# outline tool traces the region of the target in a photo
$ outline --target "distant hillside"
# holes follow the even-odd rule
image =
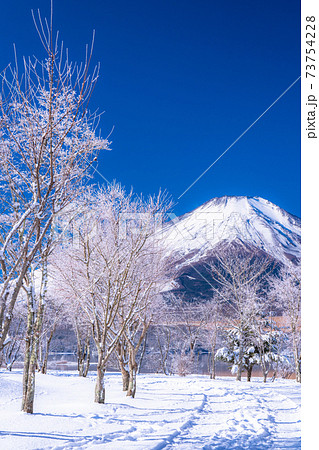
[[[186,300],[205,299],[212,296],[211,284],[213,283],[208,265],[213,262],[215,253],[222,245],[233,243],[234,248],[244,246],[258,253],[267,255],[275,261],[282,263],[290,261],[295,262],[300,261],[301,249],[301,222],[299,218],[289,213],[267,200],[257,197],[231,196],[225,196],[220,198],[214,198],[193,211],[182,216],[175,221],[170,222],[164,230],[164,237],[167,247],[167,255],[174,261],[172,269],[176,272],[175,281],[170,289],[177,294],[183,295]]]

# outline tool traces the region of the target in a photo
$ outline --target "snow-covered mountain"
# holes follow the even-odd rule
[[[300,259],[301,223],[299,218],[287,212],[269,201],[259,197],[233,196],[225,196],[219,198],[215,198],[205,203],[193,211],[173,220],[164,228],[163,233],[168,253],[174,262],[178,275],[175,285],[177,289],[189,289],[193,291],[208,290],[202,286],[206,284],[204,278],[210,277],[205,267],[207,262],[211,260],[218,246],[226,242],[234,242],[266,253],[277,261],[284,262],[290,260],[294,261]]]

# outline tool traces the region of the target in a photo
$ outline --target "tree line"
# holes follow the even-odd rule
[[[104,376],[108,360],[115,355],[123,377],[123,389],[134,398],[141,357],[145,355],[147,333],[151,324],[158,323],[156,351],[164,373],[175,371],[185,374],[192,370],[198,344],[204,340],[210,345],[212,378],[215,358],[223,358],[231,364],[239,379],[244,368],[251,363],[253,346],[265,375],[275,353],[273,342],[282,339],[267,321],[269,309],[265,298],[275,298],[288,316],[296,375],[300,382],[300,312],[299,293],[300,278],[296,267],[284,268],[271,282],[267,297],[262,282],[268,264],[245,250],[235,258],[230,246],[216,256],[219,262],[211,267],[217,286],[211,302],[201,305],[185,305],[181,299],[168,299],[163,296],[174,277],[158,227],[172,204],[163,193],[145,198],[126,191],[120,184],[113,182],[102,188],[90,186],[89,181],[95,172],[99,152],[110,148],[110,140],[101,138],[98,131],[99,113],[89,111],[89,102],[99,75],[99,67],[90,67],[92,48],[87,46],[83,64],[72,63],[48,23],[39,16],[35,24],[45,51],[45,59],[24,58],[21,66],[17,63],[1,72],[0,123],[0,351],[10,369],[22,348],[24,357],[22,411],[33,413],[36,370],[46,373],[50,345],[56,328],[63,323],[71,323],[76,337],[79,375],[85,376],[88,372],[92,345],[97,354],[95,401],[103,404],[105,400]],[[221,317],[228,317],[227,333],[229,345],[217,351],[216,342]],[[178,330],[180,348],[172,350],[171,344]],[[181,325],[172,328],[172,318]]]

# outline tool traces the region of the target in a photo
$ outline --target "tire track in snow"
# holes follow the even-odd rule
[[[85,448],[91,444],[96,445],[110,443],[126,434],[126,436],[130,433],[136,431],[136,427],[132,427],[119,431],[107,433],[105,434],[89,435],[73,437],[61,446],[57,446],[53,447],[52,446],[53,450],[66,450],[76,448]]]
[[[207,395],[202,393],[203,397],[203,398],[202,402],[200,406],[196,408],[196,413],[191,414],[190,418],[185,422],[176,430],[172,433],[166,438],[156,445],[152,450],[161,450],[168,446],[170,444],[183,432],[184,432],[193,426],[194,426],[194,422],[199,414],[202,412],[207,403]]]
[[[265,384],[257,379],[248,384],[244,379],[241,383],[229,378],[218,378],[213,381],[201,376],[191,376],[187,379],[169,378],[158,376],[141,376],[139,396],[133,400],[123,398],[122,386],[120,376],[114,376],[110,383],[114,392],[110,391],[110,396],[105,405],[97,405],[92,403],[93,381],[80,379],[67,375],[62,379],[49,375],[39,377],[37,408],[40,412],[30,416],[22,414],[12,403],[8,403],[8,413],[2,416],[4,429],[0,437],[0,447],[13,450],[22,449],[47,449],[64,450],[97,448],[115,450],[177,449],[181,450],[272,449],[300,448],[300,387],[290,382],[281,381]],[[17,383],[7,383],[6,379],[16,380],[17,376],[11,374],[0,378],[2,385],[8,391],[4,398],[16,401],[17,393],[20,389]]]
[[[166,442],[166,449],[183,449],[187,450],[196,449],[208,450],[213,449],[219,450],[232,449],[271,449],[300,448],[300,432],[298,428],[299,416],[299,407],[291,398],[274,393],[270,387],[248,384],[244,382],[226,388],[222,397],[213,393],[206,397],[206,405],[201,409],[201,414],[197,414],[191,424],[172,434]],[[284,421],[280,420],[280,408],[282,408]],[[287,422],[288,415],[291,414],[291,420]],[[165,447],[161,445],[160,449]]]

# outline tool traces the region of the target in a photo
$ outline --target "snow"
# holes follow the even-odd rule
[[[210,200],[193,211],[174,220],[163,229],[163,238],[167,241],[168,253],[176,252],[183,256],[193,251],[197,251],[192,259],[186,259],[190,262],[199,259],[210,251],[223,240],[231,241],[237,238],[249,244],[262,249],[277,259],[287,263],[287,253],[300,259],[300,240],[301,232],[300,219],[294,216],[267,200],[257,197],[247,197],[226,196]]]
[[[280,380],[264,383],[260,379],[238,382],[232,377],[222,377],[212,380],[205,376],[192,375],[185,377],[157,375],[139,375],[137,398],[127,398],[121,389],[121,376],[117,373],[106,373],[106,401],[105,405],[93,403],[95,374],[85,379],[72,372],[53,372],[47,375],[37,374],[35,408],[35,413],[30,415],[20,412],[22,370],[16,370],[11,373],[4,371],[0,372],[0,419],[1,423],[0,448],[8,450],[53,449],[58,450],[75,448],[123,450],[172,449],[271,449],[300,448],[300,385],[292,380]]]

